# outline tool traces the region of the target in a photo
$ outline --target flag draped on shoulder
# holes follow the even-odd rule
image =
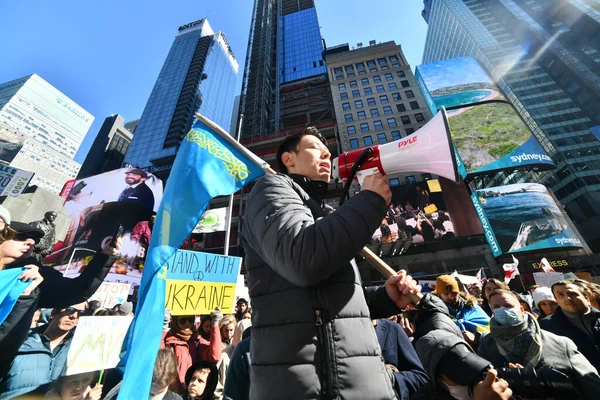
[[[14,269],[9,269],[0,271],[0,323],[2,323],[11,312],[19,297],[32,282],[22,282],[19,278],[24,269],[20,268],[16,268]]]
[[[165,309],[167,262],[190,235],[213,197],[232,194],[264,174],[265,163],[253,154],[240,150],[241,146],[228,137],[226,132],[201,121],[196,121],[182,142],[173,165],[158,212],[145,264],[138,296],[138,302],[134,319],[123,344],[121,361],[119,367],[125,371],[122,385],[118,395],[118,400],[138,400],[146,397],[150,391],[153,367],[160,344]]]

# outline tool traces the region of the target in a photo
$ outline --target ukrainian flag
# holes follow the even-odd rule
[[[120,365],[125,367],[124,379],[117,400],[138,400],[146,397],[150,390],[153,368],[161,339],[166,293],[166,263],[182,245],[192,232],[213,197],[233,194],[252,181],[263,175],[265,164],[250,152],[244,153],[227,133],[210,122],[196,121],[191,130],[184,139],[178,152],[168,180],[158,212],[143,272],[135,316],[123,344],[123,354]]]
[[[31,283],[32,282],[24,282],[19,279],[20,275],[26,270],[23,268],[16,268],[14,269],[9,269],[0,271],[0,324],[3,323],[7,316],[9,315],[20,296]]]

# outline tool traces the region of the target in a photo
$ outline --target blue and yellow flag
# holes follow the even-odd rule
[[[9,269],[0,271],[0,325],[11,312],[19,297],[23,292],[32,282],[22,282],[19,278],[22,273],[26,269],[20,268],[16,268],[14,269]]]
[[[178,152],[158,211],[140,286],[135,316],[124,342],[120,368],[125,367],[124,379],[118,396],[118,400],[138,400],[145,397],[144,393],[150,392],[153,367],[161,340],[166,293],[166,263],[190,235],[213,197],[232,194],[265,173],[260,166],[244,155],[224,138],[207,125],[200,121],[196,121],[192,129],[184,139]]]

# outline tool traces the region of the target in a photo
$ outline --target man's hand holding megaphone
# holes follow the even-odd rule
[[[371,175],[365,176],[361,190],[369,190],[374,192],[380,195],[385,201],[386,205],[389,204],[392,198],[392,193],[390,189],[388,180],[380,173],[378,172]]]

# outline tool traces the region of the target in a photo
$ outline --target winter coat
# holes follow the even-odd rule
[[[454,323],[449,314],[448,308],[444,302],[437,296],[431,293],[426,293],[420,301],[417,307],[417,314],[414,322],[415,330],[413,337],[413,345],[422,337],[434,330],[444,330],[456,336],[462,340],[463,336],[459,327]]]
[[[183,388],[185,383],[185,378],[187,370],[197,361],[197,335],[192,335],[188,341],[178,338],[172,330],[167,331],[169,332],[163,332],[160,347],[161,349],[166,348],[170,348],[177,358],[178,370],[178,375],[180,388]]]
[[[119,382],[114,388],[109,391],[105,397],[102,397],[103,400],[117,400],[120,389],[122,382]],[[170,390],[168,390],[165,394],[162,400],[183,400],[181,396],[175,393]],[[147,396],[140,396],[139,399],[143,399]],[[148,394],[148,400],[153,400]]]
[[[251,346],[251,376],[250,399],[390,399],[397,398],[385,368],[371,319],[387,317],[400,312],[387,295],[384,287],[363,289],[358,268],[352,260],[370,240],[386,213],[386,204],[382,197],[371,191],[362,191],[348,200],[334,212],[321,205],[327,186],[324,182],[314,182],[304,176],[266,175],[256,183],[247,200],[243,238],[248,284],[253,307]]]
[[[571,339],[561,336],[556,335],[541,328],[542,350],[542,358],[536,368],[537,369],[543,366],[552,368],[562,372],[571,377],[575,387],[578,392],[578,398],[592,400],[597,399],[600,394],[600,377],[596,369],[579,351]],[[492,336],[488,334],[482,337],[478,349],[478,354],[491,362],[496,368],[507,367],[509,362],[514,362],[503,357],[498,348]]]
[[[183,398],[185,400],[212,400],[218,381],[218,372],[217,368],[214,363],[206,361],[199,361],[190,367],[187,371],[185,377],[185,382]],[[202,395],[196,397],[189,395],[187,389],[192,379],[194,372],[199,369],[203,369],[206,368],[210,369],[205,389]]]
[[[202,336],[198,335],[198,361],[202,360],[211,362],[216,364],[221,358],[222,350],[223,350],[221,342],[221,334],[218,326],[212,326],[210,333],[210,340],[205,340]]]
[[[591,310],[593,320],[592,327],[593,340],[577,327],[573,325],[565,315],[559,306],[555,311],[553,315],[543,319],[539,323],[541,328],[557,335],[564,336],[572,340],[577,347],[578,351],[584,355],[596,369],[600,371],[600,311],[593,308]]]
[[[34,391],[42,386],[46,387],[57,380],[66,372],[67,356],[75,329],[69,332],[58,346],[51,350],[50,341],[43,333],[48,325],[44,325],[32,330],[27,339],[21,346],[11,364],[10,369],[6,375],[0,379],[0,399],[10,399]]]
[[[224,398],[227,400],[249,400],[250,376],[250,338],[248,338],[243,340],[236,346],[230,361],[229,367],[227,371],[226,383],[224,390]]]
[[[382,319],[377,321],[377,324],[375,328],[378,341],[382,350],[382,354],[386,364],[391,364],[397,368],[400,372],[394,372],[395,378],[395,388],[401,399],[407,399],[429,381],[428,376],[422,365],[420,360],[408,337],[400,325],[392,321]]]

